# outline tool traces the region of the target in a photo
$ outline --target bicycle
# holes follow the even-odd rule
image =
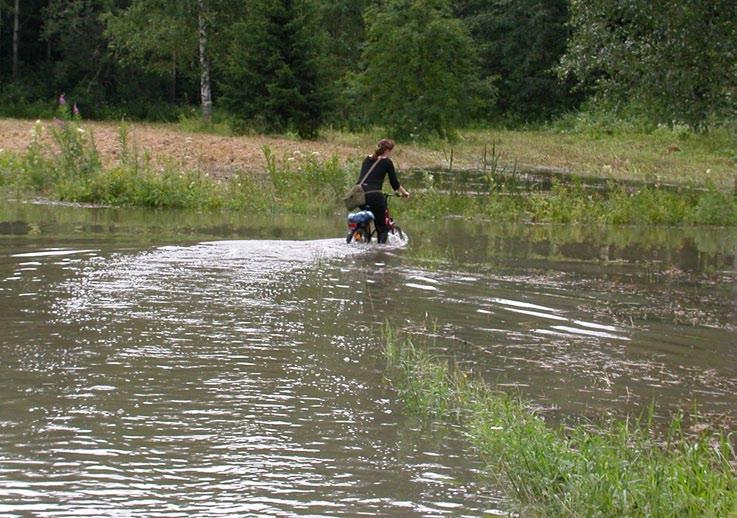
[[[346,242],[350,243],[353,241],[361,243],[370,243],[374,235],[378,237],[374,223],[374,215],[370,210],[365,209],[349,214],[347,218],[348,224],[348,233],[346,237]],[[402,230],[394,221],[390,213],[388,199],[392,196],[399,196],[399,194],[392,194],[384,193],[385,200],[387,208],[384,215],[386,225],[392,235],[398,235],[403,241],[404,235]]]

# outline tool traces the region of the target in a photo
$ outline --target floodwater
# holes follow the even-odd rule
[[[730,230],[505,226],[451,220],[431,225],[406,222],[410,241],[385,247],[345,244],[341,221],[240,217],[0,203],[0,514],[11,516],[261,516],[475,516],[505,513],[504,497],[485,480],[472,448],[452,426],[428,425],[407,414],[386,380],[379,333],[385,321],[496,384],[523,393],[553,417],[623,415],[653,404],[659,418],[697,407],[716,425],[732,427],[737,406],[737,234]]]

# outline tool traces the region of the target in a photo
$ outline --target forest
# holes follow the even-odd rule
[[[584,114],[614,125],[623,121],[645,130],[677,125],[699,133],[719,127],[732,129],[737,119],[737,11],[732,0],[382,0],[249,0],[0,0],[0,117],[52,118],[60,94],[87,119],[169,121],[191,116],[226,124],[236,133],[281,133],[310,138],[326,127],[351,130],[380,126],[397,139],[452,138],[458,129],[469,127],[536,127]]]

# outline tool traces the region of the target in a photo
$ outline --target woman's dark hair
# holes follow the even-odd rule
[[[396,146],[393,140],[385,138],[380,140],[377,145],[377,147],[372,156],[373,159],[376,160],[386,152],[393,149]]]

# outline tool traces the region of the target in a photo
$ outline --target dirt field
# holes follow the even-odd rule
[[[135,146],[141,156],[148,156],[154,165],[175,164],[179,167],[204,171],[222,179],[237,171],[260,173],[265,170],[264,146],[269,146],[278,157],[288,157],[297,152],[304,154],[318,153],[321,158],[329,158],[336,154],[343,163],[360,158],[371,151],[372,141],[350,143],[325,140],[300,141],[277,137],[261,136],[222,136],[200,133],[185,133],[175,125],[131,123],[129,139],[131,146]],[[119,135],[119,124],[104,122],[84,122],[82,126],[92,131],[98,149],[104,162],[109,165],[115,163],[120,152]],[[8,119],[0,119],[0,150],[23,152],[31,141],[31,132],[36,121]],[[414,149],[405,149],[396,157],[403,167],[429,167],[442,165],[444,158],[441,153],[432,153]],[[49,142],[48,128],[53,122],[43,121],[43,142]]]
[[[649,182],[694,183],[712,182],[733,189],[735,184],[735,165],[737,161],[737,144],[732,137],[713,135],[694,136],[682,141],[671,135],[614,135],[604,138],[573,134],[559,134],[542,131],[472,130],[462,132],[460,140],[454,144],[453,169],[482,169],[484,152],[496,149],[498,165],[526,170],[545,170],[618,180],[636,180]],[[155,167],[172,165],[178,168],[200,170],[218,178],[226,178],[238,171],[263,173],[265,169],[264,146],[269,146],[278,158],[286,158],[296,153],[309,154],[316,153],[324,160],[336,155],[342,163],[359,160],[372,150],[377,135],[329,132],[320,140],[302,141],[276,136],[224,136],[202,133],[188,133],[176,124],[131,123],[129,140],[137,149],[140,156],[147,156]],[[402,144],[397,147],[393,158],[399,170],[438,168],[448,168],[450,160],[450,143],[437,143],[425,146]],[[29,145],[34,120],[0,119],[0,151],[21,152]],[[115,164],[119,153],[118,122],[84,122],[83,126],[93,132],[97,146],[106,165]],[[43,125],[47,127],[55,122],[44,120]]]

